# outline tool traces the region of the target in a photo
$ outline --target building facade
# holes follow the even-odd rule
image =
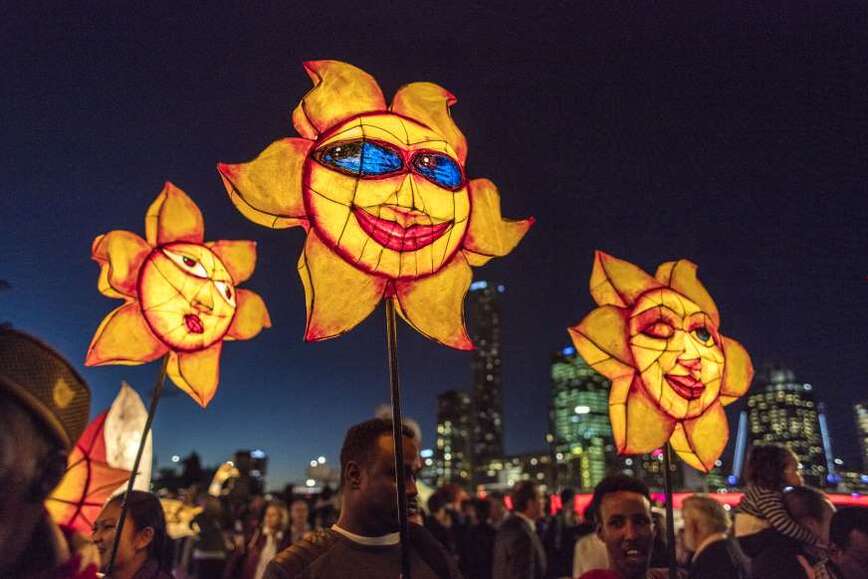
[[[868,401],[863,401],[856,404],[854,408],[857,429],[862,457],[862,473],[868,474]]]
[[[473,469],[472,447],[473,425],[472,399],[469,393],[452,390],[437,395],[437,435],[433,458],[436,471],[436,481],[438,485],[457,483],[466,487],[471,481]]]

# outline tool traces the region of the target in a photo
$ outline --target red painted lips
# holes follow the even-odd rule
[[[200,334],[204,333],[204,326],[201,320],[197,315],[193,314],[188,314],[184,316],[184,321],[188,329],[191,333]]]
[[[670,385],[679,395],[688,400],[692,400],[700,397],[705,389],[705,385],[699,380],[689,375],[682,376],[666,374],[665,378]]]
[[[415,251],[432,243],[440,237],[452,226],[452,222],[445,222],[433,225],[413,224],[405,227],[395,221],[386,220],[377,217],[360,208],[354,208],[353,212],[359,224],[366,234],[385,247],[397,251]]]

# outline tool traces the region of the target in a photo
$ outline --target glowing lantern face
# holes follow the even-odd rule
[[[741,344],[719,333],[720,317],[714,301],[696,277],[696,265],[686,260],[663,263],[652,277],[634,265],[597,251],[590,285],[591,293],[599,306],[570,330],[576,348],[587,363],[612,381],[610,393],[610,419],[617,448],[620,454],[650,453],[668,441],[683,460],[695,468],[708,472],[722,453],[728,439],[728,426],[723,407],[746,393],[754,372],[749,356]]]
[[[232,203],[250,220],[271,228],[303,227],[309,233],[297,267],[305,290],[307,311],[306,340],[315,341],[339,336],[365,319],[383,299],[394,300],[397,313],[421,334],[450,347],[467,350],[473,347],[464,327],[463,300],[472,280],[471,268],[511,252],[527,232],[534,220],[507,221],[501,216],[499,192],[493,183],[485,179],[467,179],[464,169],[468,143],[448,112],[457,99],[439,85],[420,81],[400,88],[389,106],[375,80],[362,70],[338,61],[313,61],[304,65],[314,85],[293,112],[293,123],[301,138],[286,138],[271,144],[253,162],[238,164],[220,164],[218,168]]]
[[[323,240],[344,258],[363,270],[393,278],[414,278],[437,272],[460,248],[469,219],[470,203],[462,168],[455,153],[442,137],[415,121],[393,114],[387,113],[361,116],[341,124],[318,142],[305,164],[304,203],[312,224]]]
[[[207,348],[224,337],[232,321],[236,309],[235,290],[231,277],[225,266],[211,250],[204,246],[186,243],[174,243],[162,247],[152,252],[143,264],[140,280],[142,312],[150,327],[159,338],[175,350],[189,351]]]

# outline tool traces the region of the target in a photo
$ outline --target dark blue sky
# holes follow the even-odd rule
[[[262,448],[271,455],[272,484],[299,477],[312,455],[335,459],[344,430],[388,399],[382,308],[357,329],[337,341],[303,344],[304,300],[295,265],[304,238],[301,230],[270,231],[248,222],[231,206],[217,177],[214,163],[247,161],[280,136],[294,135],[289,114],[310,85],[300,62],[323,57],[349,61],[376,76],[388,98],[401,84],[422,79],[439,83],[459,97],[452,113],[469,140],[468,176],[492,178],[500,188],[506,217],[536,216],[537,224],[514,254],[475,271],[476,278],[502,282],[506,449],[515,453],[544,447],[551,352],[567,343],[566,329],[593,307],[586,287],[594,248],[602,249],[652,270],[663,260],[692,258],[722,313],[722,331],[745,344],[757,365],[775,360],[791,367],[829,404],[835,445],[847,457],[856,457],[851,404],[868,386],[868,183],[865,7],[856,2],[828,2],[795,12],[787,3],[725,3],[688,12],[622,11],[570,2],[507,9],[503,3],[278,3],[280,8],[86,8],[31,2],[5,14],[0,30],[2,68],[0,277],[13,285],[0,295],[0,317],[47,339],[77,364],[94,389],[94,412],[108,406],[123,378],[146,394],[159,366],[82,368],[83,356],[94,329],[116,303],[96,293],[97,266],[89,258],[92,237],[116,228],[143,232],[144,211],[168,179],[187,191],[205,212],[206,239],[256,239],[260,264],[247,286],[265,297],[275,326],[252,341],[231,343],[223,350],[221,390],[205,412],[182,394],[164,399],[154,427],[158,459],[199,449],[206,463],[217,463],[237,448]],[[442,348],[401,326],[400,347],[405,413],[421,422],[428,445],[432,444],[436,393],[470,386],[470,355]]]

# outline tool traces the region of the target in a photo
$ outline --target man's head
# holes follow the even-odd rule
[[[0,576],[5,566],[15,563],[43,512],[43,502],[60,481],[65,471],[67,454],[86,426],[90,402],[90,392],[83,380],[54,350],[25,334],[4,328],[0,333],[0,442]]]
[[[341,481],[343,493],[343,506],[341,520],[351,519],[356,528],[364,528],[369,535],[379,535],[397,531],[399,527],[397,508],[395,472],[395,454],[391,420],[375,418],[353,426],[347,432],[341,452]],[[416,473],[421,467],[418,444],[411,429],[403,426],[404,474],[407,500],[411,512],[416,511]]]
[[[829,543],[829,531],[831,519],[835,508],[829,499],[821,492],[813,488],[802,486],[798,486],[785,490],[784,495],[784,500],[787,510],[793,519],[814,533],[820,542],[825,544]]]
[[[540,519],[543,514],[543,500],[536,484],[530,481],[520,481],[514,485],[512,492],[512,500],[514,511],[523,515],[534,521]]]
[[[289,516],[291,523],[293,527],[302,527],[308,523],[309,513],[309,507],[307,502],[302,499],[296,499],[291,504]]]
[[[840,575],[844,579],[860,579],[868,576],[868,508],[862,507],[849,507],[842,509],[834,514],[831,521],[830,534],[831,549],[830,558],[837,567]]]
[[[626,475],[620,474],[604,478],[595,488],[592,503],[596,505],[597,533],[600,539],[605,543],[612,567],[626,578],[645,577],[649,564],[653,539],[653,533],[649,490],[642,481]]]
[[[725,533],[729,530],[731,523],[728,513],[720,503],[707,496],[693,495],[684,500],[682,511],[682,515],[684,522],[684,539],[686,547],[691,551],[695,551],[709,536],[719,533]]]

